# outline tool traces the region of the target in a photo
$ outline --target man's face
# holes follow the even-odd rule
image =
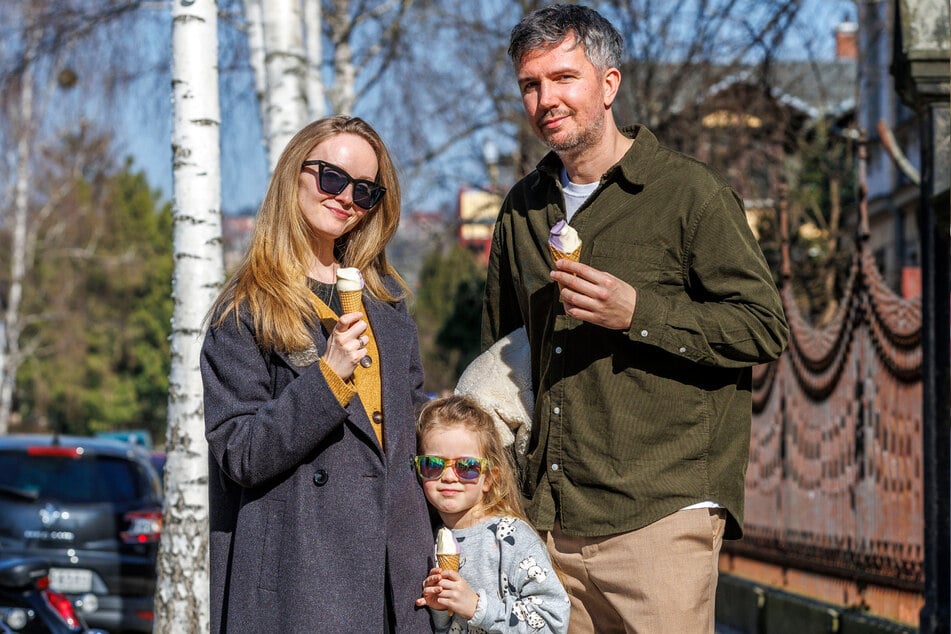
[[[606,109],[613,99],[615,89],[606,78],[612,71],[599,72],[586,56],[582,45],[576,44],[575,36],[569,36],[551,48],[534,50],[524,56],[516,72],[524,108],[534,131],[546,144],[558,153],[576,154],[596,144],[604,135]]]

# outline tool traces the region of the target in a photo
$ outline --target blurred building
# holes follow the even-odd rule
[[[858,48],[861,54],[859,62],[857,124],[866,135],[868,156],[867,179],[868,188],[869,242],[879,267],[892,289],[904,286],[904,296],[917,295],[920,289],[917,272],[920,265],[919,235],[916,217],[919,203],[919,189],[916,175],[920,169],[919,121],[914,111],[901,102],[890,67],[892,62],[895,7],[892,0],[880,2],[858,2]]]
[[[256,214],[251,211],[246,211],[239,214],[225,214],[222,218],[222,225],[224,260],[225,269],[228,274],[232,273],[240,263],[248,248],[255,224]]]
[[[494,225],[498,215],[503,198],[500,192],[470,186],[466,186],[460,189],[458,200],[458,230],[457,234],[459,244],[469,250],[484,264],[488,264]]]

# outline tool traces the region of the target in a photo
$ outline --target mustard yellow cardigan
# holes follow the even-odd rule
[[[380,371],[379,354],[373,331],[368,319],[363,315],[368,327],[364,334],[368,337],[366,352],[370,360],[368,367],[358,364],[351,379],[342,379],[321,357],[319,361],[321,371],[333,393],[342,406],[346,406],[356,394],[358,394],[379,442],[383,447],[382,420],[382,383]],[[331,332],[339,319],[338,315],[316,296],[314,303],[322,324]]]

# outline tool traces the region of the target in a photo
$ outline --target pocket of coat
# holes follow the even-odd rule
[[[271,591],[277,591],[280,566],[281,549],[283,536],[285,502],[281,501],[273,501],[268,504],[260,566],[259,565],[260,577],[258,586],[263,589]]]

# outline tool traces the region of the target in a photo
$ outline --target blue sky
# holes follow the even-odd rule
[[[137,166],[145,171],[151,184],[171,199],[171,121],[168,71],[160,67],[163,42],[159,41],[168,31],[167,16],[155,11],[142,26],[152,34],[147,39],[155,39],[144,50],[157,51],[145,62],[144,71],[128,90],[130,98],[119,103],[117,146],[121,153],[132,156]],[[267,183],[267,166],[250,74],[246,68],[229,71],[223,69],[221,94],[222,104],[221,138],[222,148],[222,208],[225,213],[256,209]],[[834,27],[845,18],[855,19],[855,6],[853,0],[806,0],[800,19],[789,35],[789,44],[781,55],[790,58],[807,58],[803,43],[814,42],[819,59],[831,59],[834,55]],[[406,205],[410,210],[421,207],[430,210],[454,205],[454,200],[444,195],[429,197],[414,190],[412,182],[405,182]],[[470,157],[479,153],[470,148],[457,148],[461,154]],[[466,161],[465,156],[450,157],[445,160],[457,160],[463,165]],[[456,191],[459,187],[448,187],[446,191]],[[473,139],[469,144],[482,143]],[[464,184],[462,176],[459,185]]]

